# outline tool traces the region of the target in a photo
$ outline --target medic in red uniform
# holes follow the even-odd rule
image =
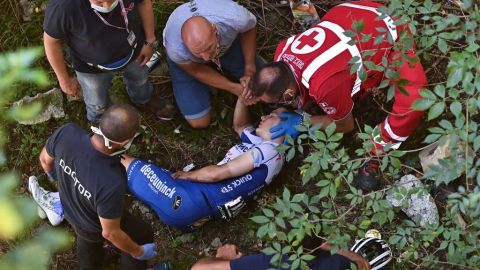
[[[260,100],[269,103],[292,103],[303,109],[312,101],[327,114],[311,116],[312,123],[322,123],[323,129],[335,120],[338,132],[350,132],[355,127],[352,113],[355,97],[368,93],[370,89],[377,87],[384,78],[383,71],[369,70],[363,65],[368,60],[379,66],[385,59],[390,63],[402,56],[392,50],[393,45],[405,29],[401,26],[395,26],[392,18],[385,15],[378,19],[381,14],[377,10],[382,4],[365,1],[358,1],[338,5],[327,12],[320,22],[304,32],[282,41],[277,48],[273,63],[268,64],[254,75],[251,85],[252,94]],[[415,130],[423,115],[422,111],[414,111],[410,106],[419,97],[419,90],[428,83],[422,66],[420,62],[404,61],[402,65],[394,68],[399,74],[399,78],[410,81],[402,87],[409,95],[401,93],[395,81],[391,81],[395,88],[393,109],[384,121],[378,125],[381,135],[374,137],[376,149],[382,149],[388,142],[392,143],[392,148],[396,149]],[[302,122],[302,116],[293,113],[283,115],[288,119],[282,125],[272,128],[280,135],[285,133],[295,137],[299,132],[293,127]],[[352,58],[356,60],[356,67],[364,67],[367,72],[367,78],[363,83],[360,79],[358,68],[356,73],[350,74]],[[352,31],[352,23],[362,21],[364,25],[362,32],[351,38],[346,36],[344,31]],[[416,56],[413,48],[406,52],[411,59]],[[384,35],[383,41],[378,43],[374,39],[380,35]],[[371,35],[370,40],[362,42],[362,36]],[[352,39],[357,41],[352,45]]]

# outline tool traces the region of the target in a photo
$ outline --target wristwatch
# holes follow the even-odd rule
[[[145,43],[143,43],[153,49],[157,49],[159,45],[159,42],[160,41],[156,40],[152,42],[145,41]]]

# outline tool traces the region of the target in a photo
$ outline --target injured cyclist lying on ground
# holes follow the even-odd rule
[[[240,135],[241,143],[237,144],[228,150],[223,160],[216,165],[212,165],[188,172],[181,171],[173,173],[154,164],[125,155],[122,156],[122,163],[126,169],[128,180],[128,187],[130,192],[153,209],[163,223],[184,230],[193,230],[211,219],[230,219],[237,215],[245,205],[245,200],[249,199],[268,185],[281,170],[284,160],[283,156],[276,150],[277,145],[283,142],[284,136],[272,140],[269,129],[282,121],[278,115],[286,110],[281,108],[274,111],[270,114],[262,117],[257,128],[253,128],[249,116],[248,109],[242,102],[238,100],[234,115],[234,129]],[[36,200],[43,209],[42,203],[38,201],[36,197],[44,197],[33,195]]]

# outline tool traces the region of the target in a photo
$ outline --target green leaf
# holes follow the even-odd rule
[[[395,86],[393,85],[391,85],[388,90],[387,95],[387,101],[391,101],[394,97],[395,93]]]
[[[288,150],[287,154],[286,159],[287,162],[291,160],[292,160],[295,155],[295,149],[296,148],[292,147]]]
[[[440,251],[441,250],[445,249],[448,245],[449,242],[447,241],[442,241],[439,247]]]
[[[445,98],[445,87],[442,85],[436,85],[434,89],[434,93],[441,98]]]
[[[322,187],[326,186],[330,184],[330,181],[328,180],[320,180],[316,185],[320,187]]]
[[[272,248],[273,247],[268,247],[264,249],[263,248],[262,252],[267,255],[272,255],[276,253],[277,251]]]
[[[303,201],[306,197],[307,196],[303,193],[299,194],[295,194],[292,199],[291,202],[293,203],[297,203]]]
[[[438,47],[440,51],[444,54],[446,54],[446,53],[448,49],[448,45],[444,39],[440,38],[439,37],[437,44]]]
[[[286,201],[290,201],[290,197],[291,195],[289,190],[287,189],[289,188],[284,188],[283,195],[282,193],[283,201],[288,202]]]
[[[430,109],[428,113],[428,120],[431,120],[436,118],[442,114],[444,112],[445,108],[445,102],[441,102],[433,105]]]
[[[432,143],[438,140],[442,135],[440,134],[429,134],[424,140],[425,143]]]
[[[473,43],[469,45],[465,50],[466,51],[472,53],[476,52],[480,47],[480,45]]]
[[[431,91],[427,89],[421,89],[420,92],[420,94],[422,97],[430,99],[435,100],[437,99],[436,95]]]
[[[418,99],[412,104],[412,108],[415,110],[424,111],[431,107],[435,102],[436,101],[431,99],[425,98],[421,98],[423,99]]]
[[[364,27],[364,21],[365,20],[361,19],[358,21],[354,21],[352,24],[352,29],[357,33],[361,33],[363,31]]]
[[[476,137],[473,142],[473,149],[475,152],[480,149],[480,135]],[[480,173],[479,174],[480,176]]]
[[[329,191],[329,186],[325,186],[327,187],[323,187],[318,195],[319,198],[322,198],[328,195]]]
[[[447,120],[444,119],[440,121],[439,124],[441,127],[447,130],[453,130],[454,128],[452,124]]]
[[[282,218],[278,216],[276,217],[275,218],[275,223],[280,227],[284,229],[286,229],[286,226],[284,221],[283,218]]]
[[[335,132],[336,126],[335,122],[333,122],[329,124],[325,130],[325,132],[327,135],[327,137],[329,137]]]
[[[447,81],[447,87],[453,87],[455,86],[462,80],[464,72],[461,68],[456,68],[452,71],[454,72],[450,72]]]
[[[260,227],[257,231],[257,233],[256,233],[259,238],[263,238],[268,232],[269,230],[268,223],[265,224],[261,226]]]
[[[365,82],[367,78],[367,74],[365,69],[363,67],[359,70],[358,75],[359,77],[362,82]]]
[[[450,110],[453,114],[454,115],[457,117],[462,113],[462,106],[460,102],[458,101],[454,101],[454,102],[450,104]]]
[[[267,217],[263,216],[255,216],[250,218],[253,222],[260,224],[268,223],[270,221]]]
[[[391,157],[390,159],[391,163],[394,168],[399,169],[401,168],[401,163],[399,159],[397,158]]]
[[[263,212],[265,216],[270,218],[274,217],[274,215],[273,211],[267,208],[263,208],[262,211]]]

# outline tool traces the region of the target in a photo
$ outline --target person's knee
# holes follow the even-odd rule
[[[200,118],[194,119],[187,119],[187,121],[192,128],[199,129],[207,128],[210,124],[211,120],[211,115],[209,111],[208,114]]]

